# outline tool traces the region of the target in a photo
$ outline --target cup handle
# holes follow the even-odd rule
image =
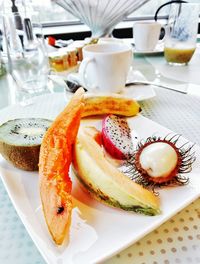
[[[187,3],[187,1],[181,0],[173,0],[168,2],[167,2],[163,4],[160,6],[159,7],[156,11],[154,16],[154,20],[157,21],[158,17],[158,14],[162,8],[166,6],[174,3],[179,4],[183,3]],[[166,33],[166,26],[162,26],[162,28],[164,31],[164,35],[160,42],[161,43],[165,41]]]
[[[91,87],[91,85],[88,85],[88,81],[86,73],[87,68],[89,64],[89,63],[94,62],[94,59],[92,58],[84,58],[81,63],[79,69],[79,74],[81,78],[81,84],[88,90],[93,90],[97,88],[97,87],[94,83]]]

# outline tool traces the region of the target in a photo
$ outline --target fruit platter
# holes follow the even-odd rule
[[[102,261],[135,242],[159,226],[198,197],[200,193],[199,172],[200,148],[179,135],[144,117],[140,114],[141,108],[135,100],[118,97],[86,97],[81,87],[67,104],[61,94],[50,95],[44,95],[28,108],[26,114],[22,107],[16,105],[2,110],[0,133],[0,174],[8,193],[17,212],[28,232],[47,263],[94,263]],[[34,157],[34,164],[39,164],[37,169],[29,160],[25,160],[24,156],[30,157],[33,152],[30,142],[34,141],[33,132],[41,138],[41,143],[38,160]],[[19,158],[13,160],[13,151],[15,156],[22,157],[25,165],[19,168]],[[20,134],[23,149],[18,147],[16,138]],[[45,126],[41,130],[41,119],[45,119]],[[34,143],[34,148],[38,149],[38,142]],[[29,144],[25,144],[30,136]],[[39,119],[39,125],[35,121]]]

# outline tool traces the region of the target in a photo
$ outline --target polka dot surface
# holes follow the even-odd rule
[[[123,264],[121,263],[132,264],[134,263],[139,264],[156,264],[167,263],[172,264],[179,263],[184,264],[188,263],[193,263],[195,264],[200,263],[200,223],[199,219],[200,211],[200,198],[199,198],[189,206],[171,219],[162,225],[157,229],[146,236],[137,243],[133,245],[125,250],[121,252],[116,256],[106,261],[105,260],[105,264]]]
[[[28,234],[23,225],[16,212],[13,207],[13,206],[1,181],[0,182],[0,238],[1,236],[0,243],[0,263],[3,264],[45,264],[45,262],[38,251]]]

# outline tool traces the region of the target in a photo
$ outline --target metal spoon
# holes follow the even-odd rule
[[[69,91],[73,93],[75,93],[78,88],[82,87],[81,85],[75,82],[67,81],[69,80],[64,80],[66,85],[66,89]],[[87,89],[83,87],[85,91],[87,91]]]
[[[147,81],[134,81],[132,82],[126,83],[125,87],[126,85],[126,87],[136,85],[150,85],[159,87],[170,90],[184,94],[187,94],[187,92],[182,90],[178,90],[169,86],[168,86],[161,84],[156,83]]]
[[[135,85],[151,85],[159,87],[170,90],[184,94],[187,94],[187,92],[182,90],[178,90],[174,88],[161,84],[156,83],[147,81],[134,81],[132,82],[127,82],[125,86],[127,87]],[[81,87],[81,85],[79,83],[70,81],[68,80],[64,80],[61,78],[59,78],[59,82],[54,78],[50,78],[55,82],[61,84],[62,82],[65,86],[65,88],[67,92],[75,93],[77,89]],[[86,92],[87,90],[87,89],[83,87]]]
[[[165,85],[155,83],[146,81],[133,81],[135,82],[130,82],[125,85],[127,87],[135,85],[151,85],[159,87],[170,90],[178,92],[183,94],[187,94],[187,92],[186,91],[178,90],[175,89],[171,87],[169,87]],[[73,93],[78,89],[81,85],[77,83],[69,81],[65,81],[65,82],[67,86],[69,91]],[[85,91],[87,91],[86,87],[85,89],[84,87]]]

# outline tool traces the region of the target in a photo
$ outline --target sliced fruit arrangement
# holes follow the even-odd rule
[[[195,159],[191,146],[186,147],[187,144],[177,147],[179,136],[174,136],[170,138],[150,137],[144,142],[139,142],[137,147],[133,146],[130,129],[126,117],[136,115],[140,110],[139,104],[134,100],[116,96],[84,96],[84,91],[81,87],[76,92],[66,107],[51,124],[50,120],[36,118],[11,120],[0,126],[0,150],[3,156],[18,167],[27,170],[35,170],[38,166],[38,154],[39,156],[39,185],[43,211],[50,234],[57,245],[61,245],[67,237],[71,221],[72,203],[72,182],[69,176],[69,168],[72,163],[78,179],[94,198],[110,206],[120,208],[127,211],[132,211],[146,215],[156,215],[160,213],[159,200],[154,193],[144,188],[149,185],[160,186],[176,183],[181,184],[187,183],[188,179],[179,174],[191,171],[191,166]],[[102,131],[98,131],[95,127],[80,127],[81,118],[93,115],[102,115],[107,113],[102,122]],[[129,172],[133,176],[129,177],[115,166],[125,159],[130,167]],[[119,159],[116,163],[114,159]]]
[[[2,156],[16,167],[24,170],[31,171],[38,170],[39,154],[41,142],[44,135],[50,125],[52,121],[46,119],[38,118],[22,118],[20,119],[16,119],[8,121],[0,126],[0,152]]]
[[[103,144],[108,153],[114,158],[119,159],[126,159],[130,157],[133,154],[134,150],[132,141],[131,136],[131,131],[126,119],[115,115],[108,115],[103,119],[102,126],[102,138]]]
[[[120,171],[107,160],[101,147],[96,139],[95,135],[91,136],[91,131],[88,132],[87,128],[83,128],[79,130],[76,142],[74,146],[73,164],[76,171],[77,176],[80,181],[93,196],[98,200],[107,204],[108,205],[121,208],[121,209],[129,211],[133,211],[147,215],[155,215],[160,213],[159,204],[156,196],[152,193],[130,179]]]
[[[69,167],[71,163],[72,155],[72,145],[74,144],[79,127],[84,105],[83,100],[83,95],[84,91],[81,87],[74,95],[62,113],[60,113],[46,133],[43,139],[41,146],[39,162],[39,172],[40,192],[43,210],[46,222],[49,230],[55,243],[61,245],[67,236],[69,227],[70,226],[72,206],[72,198],[71,194],[72,184],[69,174]]]
[[[86,95],[85,100],[85,106],[84,111],[82,115],[82,117],[86,117],[96,115],[113,114],[123,116],[133,116],[138,114],[141,110],[140,106],[136,100],[121,96],[122,95],[114,95],[110,96],[100,95],[96,96],[92,95]]]

